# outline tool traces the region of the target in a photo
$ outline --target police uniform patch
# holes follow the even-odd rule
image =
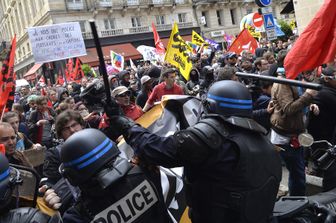
[[[130,192],[118,201],[113,204],[101,212],[96,215],[92,223],[129,223],[133,222],[149,209],[156,203],[158,202],[158,198],[149,182],[145,179],[143,182]]]

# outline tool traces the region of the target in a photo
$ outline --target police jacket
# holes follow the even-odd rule
[[[171,221],[168,215],[167,210],[163,201],[162,192],[158,192],[157,188],[150,179],[146,177],[143,171],[139,167],[133,166],[129,171],[126,176],[121,178],[104,190],[98,188],[90,190],[90,194],[82,192],[81,196],[77,204],[66,212],[63,216],[64,223],[73,222],[73,223],[96,222],[109,222],[128,223],[132,222],[137,223],[154,223],[161,222],[165,223]]]
[[[28,207],[23,207],[25,208],[20,208],[11,210],[5,214],[0,215],[0,222],[3,223],[36,223],[34,222],[43,223],[60,223],[63,221],[56,215],[55,215],[51,217],[41,212],[37,209]]]
[[[280,158],[267,138],[262,133],[266,131],[252,120],[235,117],[224,119],[216,117],[208,117],[192,127],[178,132],[173,136],[161,137],[151,133],[139,126],[132,127],[126,140],[134,149],[136,154],[144,161],[156,165],[161,165],[166,167],[185,166],[185,173],[187,185],[187,199],[192,210],[191,218],[193,222],[249,222],[258,223],[267,222],[269,216],[271,216],[281,178],[281,167]]]

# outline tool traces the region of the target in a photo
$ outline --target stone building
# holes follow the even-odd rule
[[[24,77],[28,79],[35,79],[36,73],[43,71],[47,76],[58,72],[64,68],[64,61],[42,65],[35,65],[31,47],[27,31],[28,27],[38,26],[77,21],[79,22],[86,46],[88,50],[94,47],[91,30],[88,22],[91,18],[95,20],[102,47],[107,47],[112,46],[115,51],[124,55],[126,59],[137,59],[142,56],[134,49],[140,45],[154,45],[152,30],[151,26],[152,22],[155,24],[163,41],[167,43],[171,30],[172,24],[177,21],[181,35],[190,40],[192,30],[200,31],[192,9],[192,2],[188,0],[75,0],[0,0],[0,38],[8,42],[16,33],[17,37],[17,46],[15,70],[19,78]],[[94,55],[90,55],[86,58],[80,58],[92,65],[98,65],[98,58]],[[109,59],[109,47],[104,49],[106,60]]]
[[[89,23],[90,18],[95,20],[103,51],[107,61],[109,60],[109,53],[111,49],[124,55],[126,61],[131,58],[135,60],[142,57],[135,48],[140,45],[154,45],[151,23],[154,23],[164,44],[167,44],[173,23],[178,22],[180,34],[187,40],[191,40],[191,33],[193,29],[207,37],[223,43],[223,33],[238,34],[240,20],[245,15],[257,11],[257,7],[253,0],[210,0],[206,1],[188,0],[0,0],[0,40],[9,43],[15,33],[17,37],[17,45],[15,70],[19,78],[35,79],[37,74],[44,74],[52,80],[55,73],[64,72],[65,61],[61,61],[44,64],[35,64],[27,31],[28,27],[48,25],[75,21],[79,22],[87,50],[88,56],[80,58],[83,62],[94,66],[98,65],[98,59],[95,50]],[[272,9],[277,18],[282,18],[280,13],[283,1],[273,0]]]

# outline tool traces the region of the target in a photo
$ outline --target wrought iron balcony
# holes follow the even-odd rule
[[[93,37],[92,32],[82,32],[83,39],[93,39]]]
[[[120,35],[124,34],[124,30],[122,29],[114,29],[110,30],[107,30],[101,31],[101,36],[104,37],[113,36]]]
[[[157,31],[170,30],[172,29],[172,24],[164,24],[162,25],[156,25],[156,27]]]
[[[138,33],[149,32],[149,27],[147,26],[143,26],[145,27],[133,27],[129,29],[129,33]]]
[[[181,28],[188,28],[193,26],[193,23],[191,22],[186,22],[182,23],[178,23],[178,27]]]

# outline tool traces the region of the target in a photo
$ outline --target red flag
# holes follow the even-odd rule
[[[65,82],[62,74],[59,72],[57,82],[56,83],[62,86],[63,86],[64,82]]]
[[[230,47],[228,51],[234,52],[237,54],[242,54],[240,53],[244,50],[248,50],[254,54],[255,52],[255,50],[258,46],[258,42],[254,38],[249,32],[247,29],[243,29],[238,36],[234,41]]]
[[[296,41],[294,45],[285,58],[284,65],[286,73],[286,77],[290,79],[295,79],[301,72],[313,69],[317,67],[322,64],[332,61],[335,57],[336,51],[336,0],[325,0],[324,4],[319,10],[315,16]]]
[[[15,83],[14,62],[15,58],[16,42],[16,35],[15,35],[12,41],[12,43],[9,51],[6,58],[3,62],[3,63],[0,75],[0,111],[2,111],[3,110],[5,105],[6,105],[9,98],[12,98],[11,95],[12,94],[14,100],[13,87],[15,92]],[[10,110],[10,107],[6,107]]]
[[[73,65],[73,61],[72,58],[69,58],[68,61],[67,65],[66,63],[66,68],[65,72],[66,78],[65,76],[66,80],[66,81],[71,82],[72,80]]]
[[[73,72],[72,73],[71,78],[72,76],[72,80],[77,81],[75,82],[80,83],[81,79],[84,77],[84,73],[81,67],[82,64],[79,58],[76,58],[75,68]]]
[[[152,27],[154,38],[156,50],[158,54],[165,54],[165,48],[161,40],[154,24],[155,23],[152,23]]]

